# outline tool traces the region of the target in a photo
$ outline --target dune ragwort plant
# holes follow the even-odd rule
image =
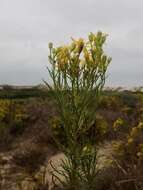
[[[64,142],[66,143],[61,143],[60,139],[54,138],[57,144],[61,151],[65,154],[66,158],[67,159],[63,160],[62,159],[61,170],[57,170],[53,167],[56,172],[52,174],[62,183],[62,184],[65,189],[90,189],[90,190],[94,188],[95,181],[95,177],[98,171],[97,168],[97,149],[91,141],[90,136],[88,137],[86,134],[89,129],[94,125],[95,121],[95,116],[97,107],[101,92],[105,83],[106,75],[106,71],[108,66],[112,59],[106,55],[103,50],[103,46],[106,40],[107,35],[100,32],[96,34],[90,33],[87,40],[81,39],[76,40],[72,38],[72,42],[68,45],[57,47],[55,48],[51,42],[49,45],[49,52],[50,50],[49,59],[50,65],[48,69],[50,75],[51,83],[45,82],[52,92],[56,102],[59,113],[61,124],[60,126],[65,139]],[[63,181],[55,174],[58,173],[65,177]]]

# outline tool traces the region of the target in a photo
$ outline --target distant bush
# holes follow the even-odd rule
[[[24,99],[34,97],[41,97],[41,98],[43,97],[44,98],[48,96],[50,96],[50,91],[48,91],[48,92],[42,89],[35,88],[25,89],[14,89],[10,87],[12,86],[7,86],[5,87],[3,88],[5,89],[1,89],[0,92],[0,99]]]
[[[101,97],[99,104],[99,107],[97,108],[101,109],[99,108],[103,109],[107,109],[114,110],[115,111],[120,110],[121,106],[123,106],[121,98],[115,95],[108,95],[110,94],[106,95],[108,94],[104,95],[104,93]]]
[[[138,103],[139,99],[136,95],[129,91],[125,91],[121,93],[120,92],[119,96],[123,103],[124,104],[128,106],[128,107],[132,107],[132,108],[136,107],[137,103]]]
[[[21,103],[16,102],[12,100],[0,100],[0,146],[8,145],[12,144],[10,142],[18,135],[22,133],[24,131],[25,127],[26,120],[28,119],[28,115],[26,112],[24,105],[21,105]]]

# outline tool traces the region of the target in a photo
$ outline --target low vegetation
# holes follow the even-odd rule
[[[100,146],[105,143],[111,143],[113,151],[112,154],[112,159],[110,160],[111,166],[102,170],[96,179],[97,189],[142,189],[142,149],[143,140],[142,126],[143,116],[143,97],[142,92],[127,92],[125,91],[119,92],[115,90],[113,94],[105,91],[102,93],[97,112],[95,121],[96,127],[93,125],[87,132],[83,138],[90,137],[91,141],[93,144],[97,142],[99,147]],[[32,144],[38,144],[34,147],[25,144],[20,149],[20,151],[16,151],[13,157],[13,163],[17,165],[17,167],[29,172],[37,172],[38,164],[43,165],[46,158],[45,148],[43,149],[39,148],[39,143],[44,147],[51,146],[55,153],[57,152],[57,145],[53,139],[53,135],[51,133],[51,127],[53,128],[52,132],[61,143],[66,143],[64,134],[61,125],[60,118],[58,112],[55,108],[55,102],[50,96],[46,98],[34,98],[14,99],[0,99],[1,106],[0,111],[0,134],[1,138],[0,141],[1,153],[9,151],[15,151],[15,146],[18,147],[19,139],[23,142],[28,138],[33,139]],[[41,188],[45,185],[40,184]],[[48,186],[46,182],[46,187],[48,190]],[[34,157],[33,155],[39,155]],[[128,102],[127,100],[128,95]]]

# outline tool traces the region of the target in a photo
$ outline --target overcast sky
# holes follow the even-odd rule
[[[96,32],[99,30],[109,34],[105,49],[108,54],[113,58],[112,62],[109,68],[107,85],[116,86],[143,86],[143,7],[143,0],[0,0],[0,84],[6,84],[30,85],[42,83],[42,78],[48,79],[46,68],[45,68],[48,63],[48,43],[51,41],[58,45],[68,42],[71,36],[76,37],[86,37],[89,32]]]

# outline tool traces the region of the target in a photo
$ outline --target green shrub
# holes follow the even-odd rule
[[[82,39],[76,40],[73,39],[73,41],[70,45],[54,48],[52,43],[49,44],[50,53],[49,60],[51,64],[48,70],[49,72],[52,84],[51,86],[46,82],[45,82],[49,89],[50,88],[56,101],[59,113],[60,119],[60,124],[59,128],[61,128],[65,141],[64,145],[54,136],[57,144],[61,151],[63,151],[67,159],[62,161],[62,172],[58,171],[54,168],[55,171],[59,173],[65,177],[65,181],[60,180],[54,172],[53,174],[63,185],[66,189],[70,189],[74,190],[79,189],[94,189],[94,181],[96,177],[97,171],[96,164],[97,166],[97,160],[96,156],[97,150],[92,145],[91,141],[90,136],[86,136],[87,132],[93,127],[97,128],[95,124],[95,117],[98,104],[101,92],[104,85],[106,76],[105,76],[107,68],[111,60],[111,59],[106,56],[103,50],[103,46],[107,35],[102,33],[103,32],[99,32],[95,35],[92,33],[88,36],[88,40],[86,41]],[[87,148],[88,151],[83,151]],[[93,101],[95,103],[93,106]]]

